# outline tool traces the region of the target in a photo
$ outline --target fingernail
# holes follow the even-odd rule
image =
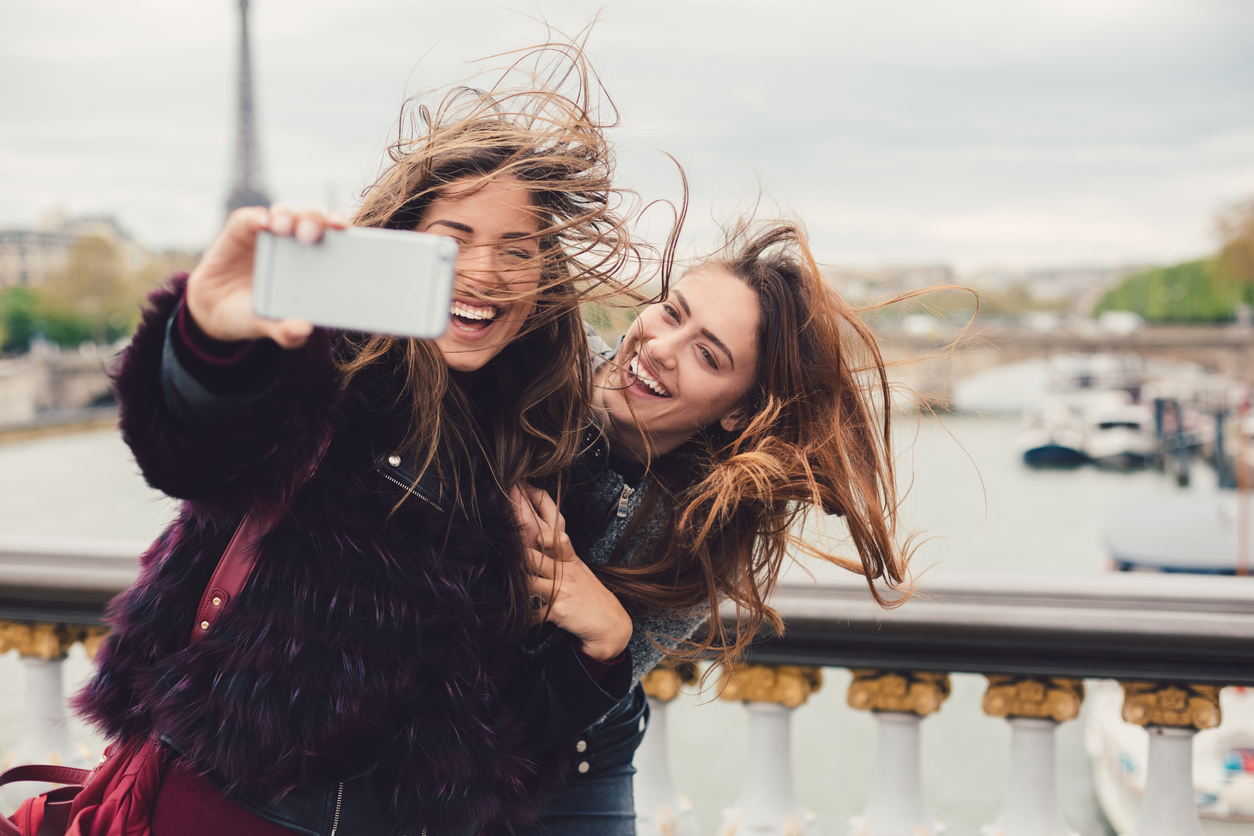
[[[320,228],[311,220],[307,218],[301,220],[296,228],[296,237],[299,242],[306,244],[315,244],[320,236]]]
[[[291,234],[293,226],[293,218],[290,214],[284,213],[279,213],[272,216],[270,225],[271,232],[277,235],[284,236]]]

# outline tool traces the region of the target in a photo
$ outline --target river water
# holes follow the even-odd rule
[[[1171,480],[1155,472],[1119,473],[1086,468],[1059,472],[1030,471],[1021,464],[1014,445],[1018,422],[1006,418],[949,415],[898,418],[898,459],[906,524],[921,537],[914,564],[934,575],[971,572],[1095,574],[1107,569],[1100,522],[1111,507],[1145,496],[1177,490]],[[117,432],[107,431],[0,445],[0,536],[102,539],[147,543],[172,516],[174,504],[146,486]],[[924,782],[933,814],[954,834],[973,833],[994,819],[1005,785],[1010,753],[1008,724],[981,714],[982,677],[955,675],[953,694],[943,710],[923,723]],[[825,834],[844,834],[848,817],[859,812],[868,797],[873,774],[875,722],[870,715],[847,708],[843,698],[850,676],[842,670],[827,670],[824,688],[794,715],[794,757],[800,800],[815,812]],[[747,726],[744,709],[706,694],[683,696],[671,706],[672,758],[677,786],[696,806],[704,834],[715,834],[720,811],[734,801],[746,756]],[[1059,729],[1060,788],[1069,823],[1084,836],[1105,834],[1091,797],[1079,722],[1071,722]],[[0,656],[0,763],[16,743],[21,729],[22,679],[16,655]],[[77,647],[66,668],[66,690],[74,690],[91,668]],[[73,732],[87,751],[99,754],[101,741],[74,723]],[[1198,469],[1194,490],[1209,490],[1206,470]]]

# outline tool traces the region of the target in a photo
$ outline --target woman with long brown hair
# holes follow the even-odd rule
[[[865,575],[875,600],[889,605],[876,581],[898,588],[908,587],[907,562],[898,533],[898,503],[892,454],[888,376],[873,334],[854,309],[826,283],[798,223],[779,222],[736,228],[721,255],[691,268],[662,301],[643,310],[597,375],[594,402],[600,430],[585,434],[586,448],[566,489],[560,516],[541,490],[528,493],[545,526],[524,517],[525,540],[549,546],[549,553],[530,552],[551,621],[561,627],[573,602],[612,594],[630,612],[636,629],[629,645],[635,683],[662,658],[735,660],[765,623],[779,631],[784,625],[767,600],[787,559],[797,552]],[[632,833],[630,758],[643,733],[645,702],[639,688],[573,744],[576,768],[549,805],[537,833]],[[834,553],[801,536],[807,518],[817,512],[843,515],[854,555]],[[730,625],[708,615],[730,601],[737,616]],[[692,637],[708,618],[709,632]]]
[[[263,320],[252,313],[252,273],[257,236],[263,230],[311,245],[344,220],[280,207],[237,210],[191,274],[154,293],[117,375],[122,431],[149,483],[184,501],[179,515],[144,557],[139,582],[113,603],[95,678],[77,699],[79,709],[121,747],[159,738],[167,763],[152,813],[152,834],[395,833],[468,834],[527,821],[543,788],[556,782],[556,761],[542,754],[610,709],[628,691],[627,677],[595,666],[623,652],[631,627],[623,612],[582,610],[565,640],[539,654],[524,652],[532,584],[507,494],[522,480],[556,479],[572,464],[587,417],[591,379],[577,303],[596,294],[623,291],[623,268],[641,256],[627,231],[589,72],[578,49],[561,50],[558,72],[518,88],[456,89],[418,114],[353,219],[359,225],[450,235],[460,244],[448,332],[434,342],[316,329],[304,322]],[[196,607],[235,531],[258,519],[273,520],[257,533],[253,573],[208,630]]]

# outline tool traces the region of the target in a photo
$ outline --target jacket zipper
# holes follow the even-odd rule
[[[340,782],[338,786],[332,825],[330,836],[336,836],[339,821],[341,813],[342,802],[344,787],[344,782]]]
[[[439,505],[436,501],[429,497],[421,487],[407,484],[396,478],[383,470],[379,470],[380,475],[394,484],[407,491],[411,492],[434,509],[442,513],[446,513],[444,508]]]
[[[625,483],[618,502],[617,517],[620,519],[628,517],[628,506],[631,495],[634,493],[634,489]]]

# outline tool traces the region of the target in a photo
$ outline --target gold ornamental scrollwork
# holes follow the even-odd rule
[[[983,710],[988,715],[1010,718],[1050,719],[1059,723],[1074,719],[1078,716],[1085,694],[1083,682],[1078,679],[1056,677],[1038,678],[1007,675],[987,675],[989,685],[983,699]]]
[[[847,701],[854,709],[911,713],[922,716],[936,712],[951,693],[950,674],[929,672],[904,672],[857,669],[851,671],[855,678],[848,688]]]
[[[695,662],[666,660],[643,677],[641,683],[646,695],[666,703],[679,696],[682,686],[696,683],[698,679],[698,670]]]
[[[62,659],[74,643],[83,642],[89,656],[93,656],[107,632],[105,627],[74,625],[59,623],[34,623],[0,620],[0,654],[15,649],[23,656],[51,660]]]
[[[805,703],[811,694],[816,692],[822,687],[822,673],[819,667],[784,665],[771,666],[736,663],[725,669],[720,681],[720,698],[730,701],[744,701],[778,703],[790,708],[796,708]]]
[[[1123,682],[1124,700],[1122,715],[1125,721],[1143,726],[1163,726],[1184,728],[1207,729],[1216,727],[1220,724],[1222,717],[1219,701],[1219,686],[1207,685],[1188,685],[1140,682]]]

